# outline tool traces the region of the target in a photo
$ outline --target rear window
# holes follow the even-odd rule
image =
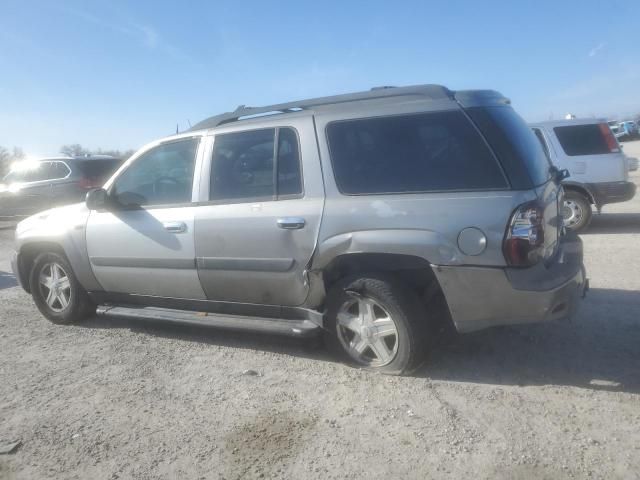
[[[586,125],[578,125],[555,127],[554,131],[563,149],[567,155],[572,156],[610,154],[610,149],[605,138],[602,134],[599,124],[588,124]]]
[[[84,176],[97,179],[105,179],[111,176],[120,165],[122,161],[115,159],[113,160],[87,160],[79,163],[79,169]]]
[[[413,193],[432,191],[495,189],[507,188],[508,184],[498,163],[478,133],[460,110],[425,114],[339,121],[328,125],[327,133],[334,173],[339,190],[345,194]]]
[[[538,139],[521,117],[509,106],[496,106],[494,107],[474,107],[466,110],[481,131],[500,159],[509,177],[514,189],[526,189],[546,183],[550,178],[550,162]]]

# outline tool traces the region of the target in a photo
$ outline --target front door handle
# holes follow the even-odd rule
[[[285,217],[277,219],[277,224],[279,228],[290,230],[299,229],[303,229],[306,223],[305,219],[297,217]]]
[[[165,222],[164,221],[163,226],[168,232],[173,233],[182,233],[186,232],[187,228],[186,224],[183,222],[176,221],[178,222]]]

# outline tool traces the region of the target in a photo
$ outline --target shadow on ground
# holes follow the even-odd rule
[[[10,273],[4,271],[0,271],[0,290],[5,290],[3,289],[11,288],[17,286],[17,282],[14,275]]]
[[[441,346],[432,355],[430,364],[418,373],[422,376],[449,381],[505,385],[559,385],[633,393],[640,393],[640,292],[605,289],[592,289],[575,318],[570,321],[497,328],[459,336],[451,345]]]
[[[333,360],[322,344],[321,338],[299,338],[226,330],[213,327],[179,324],[166,321],[156,321],[137,319],[95,317],[79,325],[83,327],[104,329],[117,328],[126,328],[136,333],[191,342],[250,350],[268,351],[274,353],[311,359],[329,361]]]
[[[594,213],[590,226],[581,234],[585,235],[594,234],[619,234],[640,233],[640,213],[604,213],[598,215]]]
[[[496,328],[459,336],[435,349],[426,365],[416,372],[415,376],[447,381],[500,385],[551,385],[579,387],[589,389],[640,393],[640,292],[604,289],[592,289],[575,319],[570,321]],[[154,323],[140,320],[112,319],[96,317],[83,325],[90,328],[128,328],[135,332],[169,338],[229,347],[265,351],[329,362],[337,361],[316,341],[226,331],[213,328],[187,326],[168,323]]]

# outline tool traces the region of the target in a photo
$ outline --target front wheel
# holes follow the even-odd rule
[[[95,306],[91,301],[86,292],[77,280],[67,259],[58,253],[48,252],[40,254],[35,260],[30,275],[30,284],[32,296],[39,311],[50,321],[57,324],[67,324],[76,323],[86,318],[95,312]]]
[[[571,191],[566,191],[564,199],[564,204],[562,208],[562,214],[565,227],[577,232],[586,229],[589,224],[590,224],[592,216],[592,210],[590,201],[583,195],[577,192]]]
[[[413,292],[400,282],[391,277],[374,274],[364,276],[352,277],[341,282],[330,290],[327,300],[327,341],[331,349],[351,365],[390,374],[409,373],[421,365],[428,349],[428,326],[425,310],[418,298]]]

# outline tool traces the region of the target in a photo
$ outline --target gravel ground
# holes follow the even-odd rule
[[[337,363],[313,342],[181,327],[95,319],[81,326],[61,327],[47,323],[7,271],[13,231],[0,229],[0,442],[19,440],[23,443],[13,454],[0,455],[0,479],[75,478],[79,479],[224,478],[407,478],[483,478],[512,479],[545,478],[640,479],[640,197],[625,204],[607,207],[583,237],[592,289],[576,318],[570,322],[494,329],[463,336],[434,352],[430,364],[413,376],[397,378],[362,372]],[[640,156],[640,142],[626,144],[625,152]],[[241,375],[248,368],[261,375]]]

